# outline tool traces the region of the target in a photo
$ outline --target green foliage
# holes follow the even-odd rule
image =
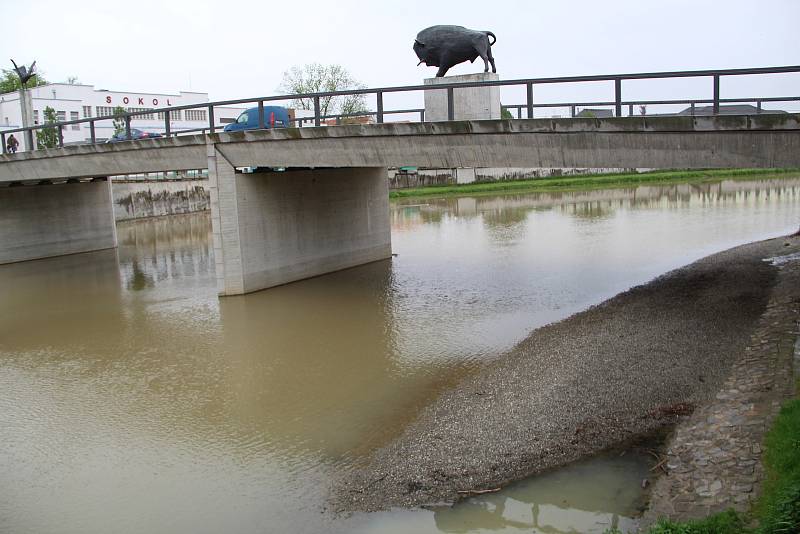
[[[721,513],[716,514],[704,519],[680,523],[671,522],[663,519],[648,531],[648,534],[741,534],[749,532],[744,523],[742,518],[734,510],[729,510]]]
[[[501,119],[513,119],[514,117],[511,112],[507,109],[505,108],[501,108]]]
[[[763,493],[757,510],[761,520],[761,533],[766,534],[800,532],[800,398],[785,404],[765,440],[764,462],[767,474]]]
[[[58,138],[57,129],[54,127],[46,127],[36,131],[37,144],[39,148],[55,148],[58,144]],[[57,116],[55,111],[52,107],[48,106],[43,111],[44,124],[51,124],[57,122]]]
[[[125,108],[121,106],[116,106],[113,110],[113,115],[116,117],[113,119],[114,135],[124,132],[126,129],[126,122],[123,116],[126,112]]]
[[[14,92],[20,89],[21,84],[17,73],[12,69],[0,69],[0,94]],[[30,88],[31,87],[45,85],[49,82],[43,78],[42,73],[37,73],[27,82],[26,86]]]

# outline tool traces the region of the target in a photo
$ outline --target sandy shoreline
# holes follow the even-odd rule
[[[374,453],[364,464],[335,480],[331,492],[331,508],[337,512],[368,511],[455,501],[464,496],[463,491],[496,488],[556,466],[562,465],[674,423],[687,408],[710,400],[726,378],[737,355],[743,351],[766,306],[779,269],[761,260],[768,257],[800,251],[800,239],[794,236],[750,244],[712,255],[620,294],[606,302],[536,331],[497,361],[444,394],[424,410],[396,441]]]

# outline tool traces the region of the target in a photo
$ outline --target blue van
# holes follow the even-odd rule
[[[270,128],[287,127],[291,126],[289,113],[287,108],[276,106],[264,106],[264,127],[268,129]],[[258,111],[258,107],[254,107],[246,110],[241,113],[235,122],[229,124],[224,127],[225,132],[259,129]]]

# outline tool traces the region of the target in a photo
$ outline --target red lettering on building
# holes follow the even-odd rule
[[[144,105],[143,102],[143,98],[139,97],[141,98],[138,98],[138,104],[140,105]]]
[[[123,98],[123,103],[125,104],[129,104],[129,99],[127,96]]]
[[[110,104],[112,103],[112,99],[111,96],[107,96],[106,99],[106,103]]]
[[[158,106],[158,99],[153,98],[152,103],[154,106]]]

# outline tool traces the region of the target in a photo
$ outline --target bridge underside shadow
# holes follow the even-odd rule
[[[85,182],[74,180],[59,184],[24,185],[0,187],[0,260],[1,264],[114,248],[118,245],[111,198],[110,182],[106,177]]]
[[[213,235],[218,293],[222,296],[243,294],[391,257],[391,246],[387,171],[386,167],[360,167],[302,170],[287,170],[282,172],[240,173],[212,143],[208,145],[208,157]]]

